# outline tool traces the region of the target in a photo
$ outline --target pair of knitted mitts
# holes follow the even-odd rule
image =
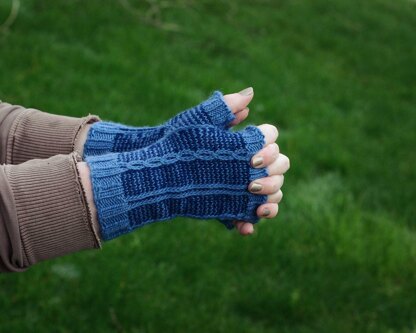
[[[257,207],[267,201],[267,196],[250,193],[246,188],[252,180],[268,176],[265,168],[253,168],[250,164],[251,158],[264,146],[264,136],[257,127],[250,126],[241,131],[235,132],[228,130],[229,124],[235,117],[225,102],[220,92],[215,92],[210,98],[197,106],[183,112],[161,126],[136,128],[108,122],[97,122],[90,128],[84,148],[84,156],[90,168],[94,199],[97,209],[102,238],[108,240],[152,222],[166,220],[179,216],[184,216],[202,219],[218,218],[229,228],[233,226],[232,220],[242,220],[253,223],[259,221],[256,212]]]

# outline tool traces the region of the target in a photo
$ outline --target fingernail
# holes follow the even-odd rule
[[[259,156],[258,157],[254,157],[252,163],[253,167],[259,167],[263,165],[263,161],[264,161],[263,157]]]
[[[270,209],[266,208],[263,210],[262,216],[266,217],[270,215],[271,213]]]
[[[247,87],[249,88],[246,88],[239,92],[239,94],[244,96],[248,96],[252,95],[254,91],[252,87]]]
[[[263,188],[264,187],[260,184],[258,183],[253,183],[250,188],[250,191],[253,192],[258,192],[262,190]]]

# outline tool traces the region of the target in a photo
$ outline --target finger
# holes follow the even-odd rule
[[[267,167],[268,174],[271,175],[276,175],[280,174],[281,175],[285,173],[290,167],[290,163],[289,159],[286,155],[280,154],[279,154],[276,160]]]
[[[281,190],[279,190],[279,191],[270,195],[268,195],[267,200],[268,203],[280,203],[283,197],[283,194]]]
[[[235,114],[235,118],[230,124],[230,126],[234,126],[237,125],[246,119],[249,113],[249,109],[250,108],[246,107],[241,111],[239,111],[239,112]]]
[[[265,140],[265,145],[263,146],[266,146],[273,143],[277,140],[278,135],[278,131],[276,127],[273,125],[267,124],[263,124],[257,127],[263,133]]]
[[[274,203],[266,203],[264,204],[259,206],[257,210],[257,215],[262,218],[268,218],[268,219],[276,217],[276,216],[278,212],[278,204]]]
[[[244,236],[252,234],[254,232],[254,228],[253,224],[247,222],[241,221],[236,221],[234,222],[233,222],[237,230],[240,234]]]
[[[279,153],[279,148],[277,144],[273,143],[268,145],[257,153],[258,154],[254,155],[251,161],[251,165],[255,168],[261,168],[272,165],[278,159]]]
[[[237,93],[230,94],[224,95],[224,100],[233,113],[235,114],[243,110],[250,103],[254,96],[254,91],[252,87],[249,87]]]
[[[282,175],[275,175],[267,177],[266,177],[259,179],[254,180],[256,181],[251,182],[248,188],[251,193],[258,194],[262,194],[269,195],[279,191],[283,184],[284,180],[284,176]]]

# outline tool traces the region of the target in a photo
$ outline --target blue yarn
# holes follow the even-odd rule
[[[230,123],[235,117],[230,109],[225,102],[221,92],[216,90],[210,98],[194,107],[184,111],[162,125],[154,127],[132,127],[110,122],[97,122],[92,125],[89,131],[86,142],[84,146],[84,157],[100,155],[112,152],[122,152],[136,150],[147,146],[157,141],[164,136],[168,131],[177,129],[182,127],[196,125],[213,125],[224,128],[228,127]]]
[[[205,126],[190,126],[177,129],[150,146],[130,152],[114,153],[98,156],[91,156],[86,159],[91,171],[91,178],[102,238],[109,240],[152,222],[168,220],[178,216],[183,216],[201,219],[218,219],[230,228],[233,220],[242,220],[255,223],[259,220],[256,213],[257,206],[266,202],[268,196],[252,194],[246,188],[252,180],[268,176],[265,168],[256,169],[250,166],[251,157],[264,146],[264,136],[257,127],[251,126],[239,132],[225,131],[214,126]]]

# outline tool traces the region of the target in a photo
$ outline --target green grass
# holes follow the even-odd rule
[[[255,237],[244,238],[224,230],[220,224],[183,219],[153,225],[104,245],[103,251],[83,252],[34,266],[24,274],[0,275],[0,332],[357,332],[416,332],[416,113],[416,2],[409,0],[335,0],[189,1],[187,6],[175,6],[162,11],[163,22],[178,24],[180,31],[172,32],[146,24],[115,1],[28,1],[23,1],[17,20],[8,33],[0,34],[0,96],[2,100],[55,113],[77,116],[95,112],[103,118],[139,126],[157,124],[201,100],[215,89],[231,92],[253,85],[256,95],[251,107],[250,123],[275,123],[280,129],[279,146],[292,160],[283,190],[285,197],[276,220],[259,223]],[[0,22],[6,18],[10,9],[10,1],[0,1]],[[145,12],[146,6],[137,0],[133,5]]]

